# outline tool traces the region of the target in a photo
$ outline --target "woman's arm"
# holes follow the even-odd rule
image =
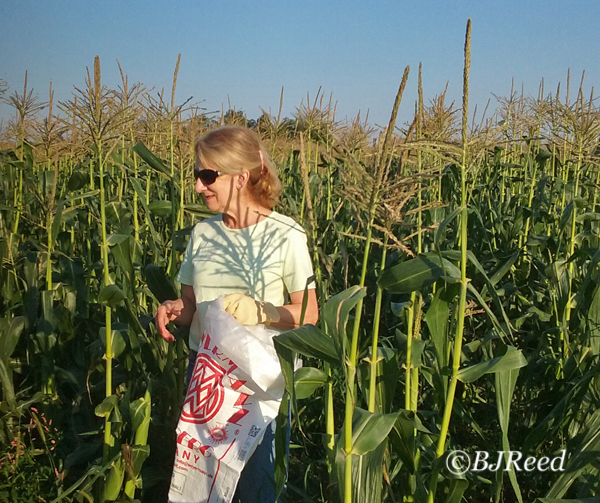
[[[196,310],[196,301],[192,285],[183,285],[182,286],[182,297],[174,301],[168,300],[162,303],[158,308],[155,314],[155,320],[157,328],[161,336],[168,342],[173,342],[175,338],[166,327],[169,322],[173,322],[180,325],[190,325],[194,314]]]
[[[305,290],[290,293],[290,304],[282,306],[278,306],[277,310],[280,316],[280,321],[271,325],[278,328],[291,329],[296,328],[300,326],[300,320],[302,312],[302,304]],[[319,317],[319,308],[315,289],[310,289],[306,291],[308,296],[306,309],[303,321],[303,324],[310,324],[315,325]]]

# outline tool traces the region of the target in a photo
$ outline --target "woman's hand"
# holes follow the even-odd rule
[[[172,333],[165,326],[170,322],[174,322],[181,325],[190,325],[196,309],[196,303],[192,285],[182,285],[182,298],[175,300],[168,300],[162,303],[158,308],[154,317],[157,328],[161,336],[168,342],[173,342],[175,339]]]
[[[233,315],[240,324],[245,325],[254,325],[261,324],[270,325],[279,322],[280,316],[276,307],[271,303],[264,301],[256,301],[250,297],[240,293],[226,295],[223,300],[223,306],[225,311]]]
[[[176,300],[168,300],[162,303],[158,308],[155,314],[155,320],[157,328],[161,336],[168,342],[172,342],[176,339],[166,327],[169,322],[174,321],[180,317],[184,308],[184,304],[181,298]]]

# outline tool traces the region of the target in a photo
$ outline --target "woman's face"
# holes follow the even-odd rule
[[[222,173],[217,176],[212,183],[203,181],[201,177],[196,177],[195,184],[195,190],[198,194],[202,194],[205,198],[208,209],[217,212],[222,213],[231,205],[231,201],[234,194],[234,179],[236,175]],[[208,169],[202,166],[197,159],[196,166],[196,170]]]

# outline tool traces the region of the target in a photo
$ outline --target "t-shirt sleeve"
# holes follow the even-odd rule
[[[193,259],[194,241],[195,228],[191,233],[182,261],[179,272],[176,279],[182,284],[189,285],[193,285],[193,281],[194,277],[193,272],[193,264],[192,257]]]
[[[307,237],[303,230],[294,226],[289,234],[286,252],[284,259],[284,267],[283,280],[288,293],[303,291],[307,286],[307,280],[313,276],[313,268],[311,259],[307,244]],[[308,284],[309,289],[317,288],[313,279]]]

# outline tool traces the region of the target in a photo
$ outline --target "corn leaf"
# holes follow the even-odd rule
[[[554,483],[546,496],[548,498],[559,498],[563,497],[572,484],[583,474],[590,470],[590,465],[596,464],[600,451],[600,410],[596,410],[591,417],[586,423],[585,433],[578,446],[572,446],[570,451],[574,453],[567,463],[565,470]]]
[[[7,361],[12,354],[18,342],[25,325],[25,317],[21,316],[17,317],[0,319],[0,359]]]
[[[132,148],[134,152],[142,158],[151,168],[170,179],[171,177],[170,171],[164,164],[160,159],[151,152],[147,148],[141,141]]]
[[[305,325],[296,329],[284,332],[273,337],[273,341],[282,346],[306,356],[320,359],[339,366],[340,362],[332,340],[331,338],[316,327],[311,325]]]
[[[593,355],[597,355],[600,354],[600,285],[595,289],[587,315],[589,344]]]
[[[361,456],[352,456],[352,499],[353,503],[371,503],[381,501],[381,496],[383,481],[383,464],[384,456],[387,446],[387,441],[385,440],[375,449]],[[336,451],[335,464],[335,471],[342,502],[344,500],[345,454],[338,441],[338,447]]]
[[[361,456],[376,449],[387,437],[390,431],[394,426],[399,415],[400,411],[388,414],[371,413],[356,406],[353,414],[352,437],[352,455]]]
[[[415,462],[414,458],[415,450],[415,426],[414,413],[406,410],[400,410],[397,418],[393,427],[390,431],[389,440],[394,448],[394,452],[397,453],[411,475],[415,472]]]
[[[303,399],[312,396],[315,390],[327,383],[329,379],[326,373],[321,370],[314,367],[302,367],[295,372],[294,381],[295,390],[297,399]]]
[[[347,331],[347,326],[350,316],[350,312],[366,294],[366,288],[362,288],[358,286],[353,286],[336,295],[332,296],[326,303],[323,309],[323,317],[334,344],[337,355],[337,361],[333,364],[339,364],[343,362],[347,356],[347,346],[348,340]]]
[[[118,405],[118,400],[119,400],[117,395],[112,395],[105,398],[102,403],[95,408],[95,412],[96,416],[101,417],[109,417],[112,412]]]
[[[461,503],[463,495],[465,491],[469,485],[468,481],[464,478],[454,478],[451,482],[449,492],[445,503]]]
[[[511,450],[508,437],[510,417],[510,409],[513,397],[514,390],[519,372],[519,368],[497,371],[495,377],[497,410],[498,418],[502,433],[502,450],[506,452]],[[513,489],[519,502],[522,503],[523,500],[519,485],[514,470],[509,470],[508,475]],[[496,503],[500,501],[503,482],[504,470],[496,470],[495,474],[496,478]]]
[[[468,383],[476,380],[480,377],[485,374],[517,369],[528,364],[521,351],[511,346],[502,346],[500,350],[501,355],[485,361],[460,369],[457,376],[460,381]]]
[[[147,440],[150,418],[151,403],[149,399],[149,393],[147,396],[137,399],[129,404],[129,409],[131,421],[131,428],[135,435],[135,445],[144,445]]]
[[[125,473],[124,461],[122,455],[115,460],[113,462],[104,486],[104,497],[106,501],[112,501],[116,500],[120,493],[123,484]]]
[[[161,303],[167,300],[176,300],[178,296],[174,288],[161,267],[153,264],[149,264],[144,269],[146,282],[150,290],[160,303]]]
[[[112,307],[115,307],[121,303],[126,297],[125,293],[115,284],[111,284],[103,287],[99,294],[98,298],[98,302],[102,304],[106,304]]]
[[[440,278],[446,275],[444,268],[440,262],[439,255],[435,254],[424,254],[396,265],[384,270],[378,281],[378,286],[393,293],[399,293],[408,294],[414,291],[420,291],[436,282]],[[460,273],[456,276],[456,271],[450,274],[455,279],[459,279]]]

